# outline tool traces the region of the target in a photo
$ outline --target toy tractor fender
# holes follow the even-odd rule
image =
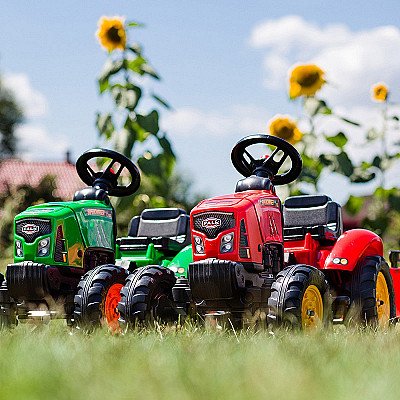
[[[381,238],[373,232],[363,229],[354,229],[345,232],[340,236],[326,260],[323,267],[324,270],[338,270],[353,271],[361,259],[367,256],[379,256],[383,257],[383,243]]]

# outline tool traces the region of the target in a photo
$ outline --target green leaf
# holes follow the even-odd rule
[[[104,92],[108,89],[110,85],[109,84],[109,80],[108,78],[106,79],[99,79],[98,82],[99,86],[99,90],[100,94]]]
[[[123,66],[124,64],[124,60],[115,60],[113,61],[109,59],[105,64],[105,65],[101,74],[98,80],[99,80],[99,85],[101,84],[100,82],[103,82],[107,80],[113,75],[119,72]]]
[[[163,135],[162,137],[157,136],[159,143],[165,154],[174,158],[176,157],[172,149],[172,147],[171,143],[166,136],[167,135]]]
[[[344,117],[339,117],[341,120],[352,125],[360,127],[362,125],[360,124],[359,123],[348,119]]]
[[[140,56],[142,52],[142,48],[139,43],[134,43],[129,46],[128,45],[128,49],[137,55]]]
[[[111,93],[117,106],[123,108],[133,111],[136,107],[141,97],[142,93],[141,89],[137,86],[129,83],[124,86],[120,84],[116,84],[112,86]]]
[[[137,117],[137,121],[140,126],[146,131],[151,133],[155,135],[159,130],[159,116],[157,111],[153,110],[147,115],[142,115],[138,114]]]
[[[391,117],[393,118],[392,119],[396,121],[400,121],[399,117],[395,115]]]
[[[159,76],[154,69],[154,68],[147,64],[143,64],[141,67],[143,72],[155,78],[155,79],[160,80],[160,78]]]
[[[171,109],[171,107],[168,102],[157,95],[156,96],[153,92],[152,96],[153,98],[167,109]]]
[[[381,168],[381,165],[382,161],[381,157],[377,156],[375,156],[372,162],[372,164],[374,167]]]
[[[138,74],[143,75],[144,73],[142,66],[146,64],[146,60],[141,56],[139,56],[132,60],[126,60],[125,64],[125,68],[130,70]]]
[[[329,137],[326,137],[326,140],[331,143],[332,143],[337,147],[342,149],[346,144],[348,141],[347,137],[346,136],[343,132],[339,132],[337,135]]]
[[[100,113],[97,113],[96,118],[96,126],[99,132],[100,137],[105,135],[106,139],[110,139],[115,129],[112,121],[112,117],[109,113],[101,115]]]
[[[343,151],[338,155],[336,157],[336,161],[337,161],[335,170],[339,172],[344,174],[345,176],[349,177],[353,174],[354,170],[353,164],[347,154]]]
[[[350,178],[351,182],[356,183],[366,183],[372,180],[377,176],[374,172],[370,172],[362,169],[363,168],[356,168]]]
[[[331,156],[330,158],[329,155],[321,154],[318,159],[323,165],[327,166],[331,166],[334,161]]]
[[[140,141],[138,142],[143,142],[146,140],[150,133],[148,132],[139,125],[136,119],[137,118],[131,118],[131,117],[129,114],[125,121],[124,128],[130,132],[135,136],[135,140]]]
[[[141,23],[134,21],[130,21],[125,24],[127,28],[128,27],[144,27],[146,26],[142,23]]]
[[[309,115],[312,116],[319,114],[329,115],[332,114],[332,110],[329,108],[324,100],[321,100],[314,97],[307,97],[304,101],[304,108]]]
[[[358,214],[361,210],[364,204],[365,200],[366,199],[362,197],[358,197],[351,195],[350,196],[345,206],[346,211],[351,215],[355,215]]]
[[[161,163],[161,158],[159,155],[155,157],[150,152],[146,152],[144,156],[139,158],[138,161],[138,165],[145,175],[150,175],[159,176],[162,174]]]

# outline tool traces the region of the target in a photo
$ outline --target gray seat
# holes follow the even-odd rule
[[[307,233],[310,233],[312,237],[322,242],[331,242],[336,240],[343,232],[343,225],[341,211],[341,206],[326,195],[304,195],[300,196],[295,196],[287,198],[283,206],[284,232],[284,240],[299,240],[304,238]]]
[[[173,239],[184,246],[191,242],[190,235],[190,217],[184,210],[177,208],[158,208],[156,209],[145,209],[140,216],[133,217],[129,225],[128,236],[131,237],[141,237],[152,238],[165,237]]]

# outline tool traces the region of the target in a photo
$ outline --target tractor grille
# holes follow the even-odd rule
[[[51,221],[46,219],[41,219],[31,218],[29,219],[23,219],[16,222],[16,234],[24,238],[27,243],[32,243],[39,237],[45,235],[50,234],[52,230],[51,225]]]
[[[250,252],[248,240],[248,237],[244,220],[243,218],[240,222],[240,233],[239,252],[239,256],[242,258],[250,258]]]
[[[63,229],[61,225],[59,225],[57,229],[56,239],[55,244],[54,261],[57,262],[64,262],[64,258],[63,255],[65,251],[65,247],[63,239],[64,237],[63,233]]]
[[[205,234],[208,238],[215,239],[219,233],[224,231],[235,227],[235,219],[233,213],[221,212],[207,212],[203,213],[200,213],[193,216],[194,229]]]

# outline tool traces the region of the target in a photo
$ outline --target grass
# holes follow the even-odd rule
[[[185,328],[179,331],[151,330],[134,332],[121,336],[113,336],[102,330],[90,335],[71,331],[57,321],[35,329],[32,325],[22,324],[12,331],[3,331],[0,335],[0,399],[102,399],[111,397],[117,399],[258,399],[281,398],[286,400],[319,399],[396,399],[400,390],[399,368],[400,364],[400,330],[394,328],[389,333],[338,329],[318,334],[309,334],[281,332],[272,335],[267,332],[222,332],[211,332],[193,327]]]

